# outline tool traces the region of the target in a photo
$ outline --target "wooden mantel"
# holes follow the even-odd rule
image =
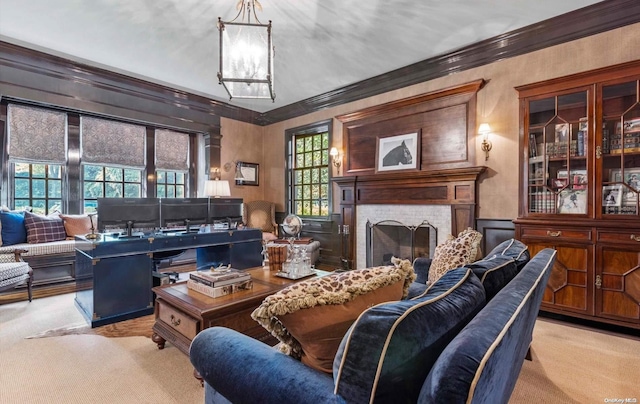
[[[463,168],[405,173],[401,176],[387,173],[383,174],[337,177],[332,180],[339,187],[339,200],[342,225],[348,225],[351,229],[356,229],[356,210],[358,205],[374,204],[445,205],[451,205],[451,234],[456,235],[468,227],[475,227],[477,192],[478,177],[486,170],[485,166]],[[355,257],[355,246],[354,237],[350,237],[342,250],[346,254],[343,258],[344,265],[353,268],[353,257]]]
[[[475,167],[406,173],[401,176],[397,174],[382,174],[355,176],[350,176],[335,178],[334,182],[345,192],[353,189],[353,195],[340,195],[341,202],[350,200],[354,204],[458,204],[476,204],[476,183],[479,175],[485,171],[485,166]]]

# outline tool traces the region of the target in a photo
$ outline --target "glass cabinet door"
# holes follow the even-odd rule
[[[589,91],[582,91],[532,100],[528,104],[528,153],[527,176],[528,214],[588,214],[588,205],[589,177],[587,173],[587,158],[589,154],[588,131],[589,127],[587,109]]]
[[[635,80],[611,85],[603,85],[601,90],[602,98],[602,138],[601,145],[597,151],[597,156],[602,165],[602,177],[601,202],[603,215],[638,215],[640,183],[640,122],[639,81]]]

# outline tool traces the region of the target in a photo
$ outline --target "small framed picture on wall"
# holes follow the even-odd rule
[[[236,168],[236,176],[235,181],[236,185],[244,185],[259,186],[259,164],[253,163],[244,162],[238,161]]]

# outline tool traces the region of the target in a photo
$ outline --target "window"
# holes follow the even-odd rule
[[[84,213],[95,212],[97,207],[97,198],[137,198],[142,196],[142,170],[135,168],[124,168],[93,165],[83,165]]]
[[[292,213],[301,216],[326,216],[330,215],[329,194],[329,175],[330,171],[329,162],[329,142],[330,134],[328,122],[304,128],[288,131],[289,143],[289,182],[289,201]]]
[[[19,210],[31,206],[33,213],[48,214],[57,211],[61,211],[62,195],[62,184],[61,165],[57,164],[47,164],[25,163],[15,162],[12,166],[13,171],[14,199],[14,208]]]
[[[157,198],[185,198],[185,183],[186,173],[182,172],[168,171],[157,171]]]

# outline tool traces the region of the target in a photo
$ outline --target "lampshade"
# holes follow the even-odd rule
[[[487,123],[483,123],[479,125],[478,133],[482,135],[486,135],[491,132],[491,129],[489,124]]]
[[[245,0],[238,15],[231,22],[225,22],[218,18],[220,62],[218,75],[219,83],[223,85],[230,98],[240,98],[275,99],[273,62],[274,58],[274,51],[271,32],[271,21],[267,24],[260,23],[255,14],[255,0]],[[255,22],[251,23],[251,15],[253,11]],[[242,21],[235,22],[242,13]]]
[[[230,188],[228,180],[207,180],[205,187],[205,194],[208,196],[217,198],[222,197],[230,196]]]

